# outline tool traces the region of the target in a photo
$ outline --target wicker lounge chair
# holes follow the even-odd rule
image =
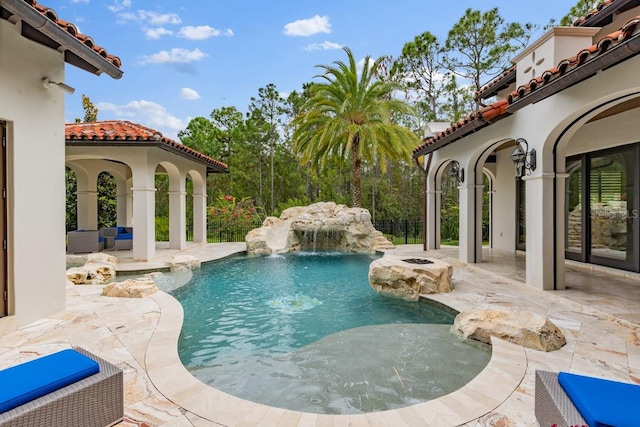
[[[586,422],[561,386],[558,381],[558,372],[536,371],[535,386],[535,415],[540,426],[549,427],[556,425],[557,427],[580,426],[587,426]]]
[[[104,238],[100,236],[100,232],[97,230],[78,230],[74,231],[67,232],[68,239],[67,240],[67,253],[90,253],[99,252],[104,249]]]
[[[77,347],[73,349],[99,363],[100,372],[31,401],[8,411],[0,414],[0,427],[23,427],[46,426],[66,427],[89,426],[111,426],[121,421],[124,415],[123,378],[122,370],[116,366],[83,349]]]

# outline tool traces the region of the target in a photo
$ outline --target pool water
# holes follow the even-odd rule
[[[378,255],[329,253],[299,253],[275,256],[236,256],[204,265],[188,284],[171,292],[184,307],[184,322],[179,343],[179,355],[185,366],[200,380],[224,392],[256,402],[293,410],[332,414],[362,413],[402,407],[438,397],[463,386],[485,367],[490,357],[490,347],[458,339],[449,332],[454,316],[424,303],[408,302],[379,295],[368,285],[368,266]]]

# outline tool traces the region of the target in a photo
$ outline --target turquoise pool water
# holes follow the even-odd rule
[[[460,340],[449,333],[452,315],[423,303],[412,303],[377,295],[368,284],[368,265],[379,256],[330,253],[303,253],[274,256],[236,256],[203,266],[188,284],[172,292],[184,307],[185,317],[179,344],[180,359],[196,377],[215,388],[245,399],[282,408],[320,413],[361,413],[401,407],[439,397],[464,385],[485,367],[490,357],[490,349],[486,346]]]

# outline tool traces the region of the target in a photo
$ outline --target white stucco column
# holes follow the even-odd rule
[[[155,181],[155,175],[154,170],[145,164],[138,168],[132,168],[133,176],[133,186],[132,190],[133,198],[133,257],[134,261],[147,261],[155,256],[155,189],[154,185]]]
[[[133,227],[133,198],[132,183],[132,179],[127,180],[125,199],[126,197],[125,208],[126,212],[125,213],[125,221],[123,225],[129,227]]]
[[[182,182],[182,190],[178,191],[169,191],[169,215],[170,219],[169,230],[169,245],[171,249],[184,249],[186,246],[186,193],[184,190],[184,182]]]
[[[120,226],[127,226],[127,206],[128,198],[126,181],[120,180],[118,178],[116,185],[116,191],[117,213],[116,224]]]
[[[77,199],[77,226],[79,230],[96,230],[98,227],[98,212],[97,201],[98,197],[97,186],[97,174],[89,174],[85,176],[81,174],[77,174],[77,189],[76,193]]]
[[[207,243],[207,227],[206,194],[193,194],[193,243]]]
[[[559,267],[554,258],[554,252],[555,239],[553,231],[554,205],[553,189],[554,173],[542,173],[521,178],[526,182],[526,284],[538,289],[553,290],[555,269]],[[559,211],[564,213],[564,208],[560,206]],[[562,251],[562,259],[564,264],[564,251]]]
[[[427,213],[426,224],[425,223],[426,229],[427,249],[438,249],[440,246],[440,200],[442,191],[438,190],[428,189],[425,195],[427,207],[426,208]]]
[[[475,248],[476,222],[476,205],[475,200],[477,188],[476,184],[467,184],[458,186],[459,194],[459,259],[464,262],[471,263],[476,262]]]
[[[555,233],[556,237],[555,242],[555,257],[556,261],[555,278],[555,289],[560,290],[566,289],[565,272],[565,254],[566,244],[565,239],[566,235],[565,210],[565,206],[567,194],[566,189],[566,182],[570,175],[567,173],[555,173],[556,206],[555,210],[556,214],[556,218]]]

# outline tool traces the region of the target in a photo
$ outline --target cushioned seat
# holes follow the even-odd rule
[[[640,386],[631,384],[561,372],[558,375],[558,381],[582,416],[590,427],[603,427],[608,426],[625,427],[638,426],[640,418]]]
[[[0,371],[0,414],[45,395],[67,386],[99,372],[99,366],[96,361],[71,349],[68,349],[46,356]]]

